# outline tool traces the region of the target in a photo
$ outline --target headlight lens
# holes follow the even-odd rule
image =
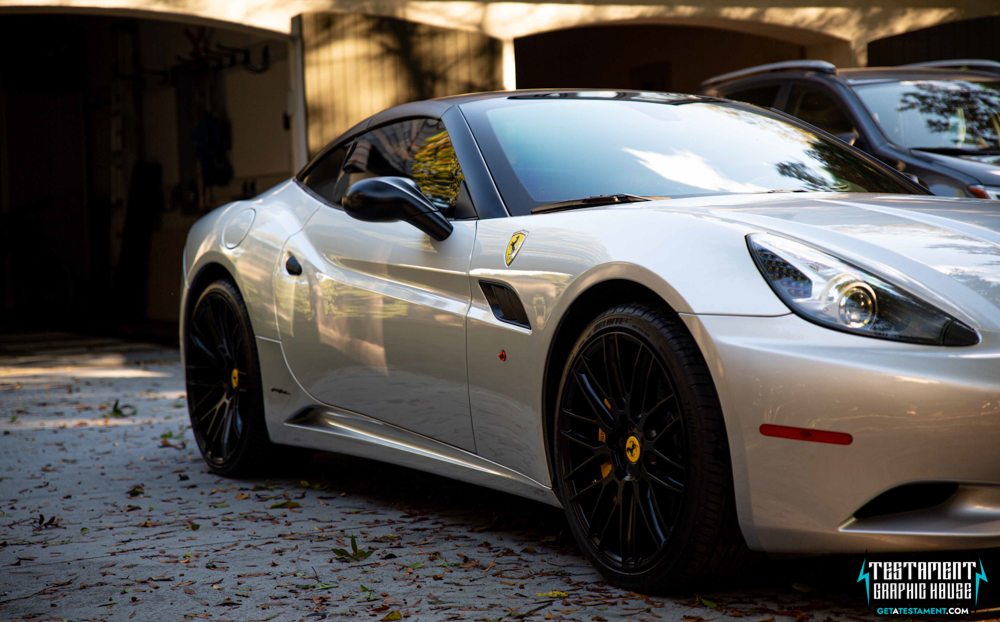
[[[971,328],[940,310],[866,271],[840,260],[825,252],[795,241],[767,234],[753,234],[747,237],[751,253],[765,279],[790,309],[806,319],[828,327],[866,336],[909,342],[940,345],[975,345],[979,340],[977,333]]]

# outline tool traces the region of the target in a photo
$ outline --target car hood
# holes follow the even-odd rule
[[[976,178],[982,185],[1000,186],[1000,155],[946,155],[917,150],[911,151],[923,158]]]
[[[707,216],[748,225],[748,232],[755,230],[793,237],[823,249],[908,289],[954,314],[983,326],[1000,327],[1000,205],[986,201],[917,196],[818,193],[787,195],[748,195],[716,198],[713,205],[698,209]],[[670,209],[683,209],[683,200],[671,202]]]

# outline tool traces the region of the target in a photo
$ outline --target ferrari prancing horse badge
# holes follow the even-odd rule
[[[522,231],[517,232],[511,237],[506,249],[505,257],[506,265],[509,266],[518,253],[526,237],[527,232],[522,230]]]

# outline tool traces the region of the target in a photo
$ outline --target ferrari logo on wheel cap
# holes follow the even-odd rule
[[[239,374],[238,369],[234,368],[231,375],[231,381],[233,388],[237,388],[239,380]]]
[[[625,452],[627,459],[634,464],[639,460],[640,452],[640,445],[638,440],[635,436],[631,436],[626,440]]]
[[[527,233],[526,231],[520,231],[513,234],[508,243],[505,254],[505,261],[507,266],[510,265],[518,253],[526,237]]]

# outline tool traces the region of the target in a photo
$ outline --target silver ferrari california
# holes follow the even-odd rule
[[[761,553],[890,551],[1000,546],[1000,246],[1000,202],[933,197],[901,174],[822,131],[777,112],[720,99],[647,92],[529,91],[479,94],[406,104],[368,118],[329,145],[297,176],[257,197],[218,208],[192,227],[185,250],[181,332],[191,423],[204,460],[217,474],[237,476],[276,465],[306,448],[357,455],[432,472],[563,507],[580,549],[611,582],[648,592],[737,573]]]

